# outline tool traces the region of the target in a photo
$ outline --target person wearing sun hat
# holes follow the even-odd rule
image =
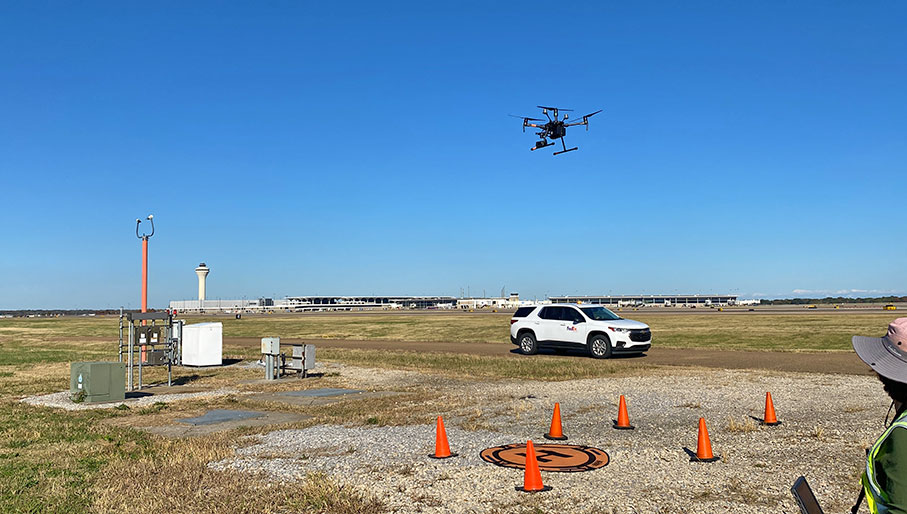
[[[885,391],[892,398],[892,407],[895,411],[894,419],[867,453],[866,469],[862,475],[863,492],[851,512],[855,514],[865,493],[870,512],[874,514],[907,514],[907,318],[898,318],[889,325],[887,335],[882,338],[858,336],[853,336],[852,343],[857,355],[877,373]]]

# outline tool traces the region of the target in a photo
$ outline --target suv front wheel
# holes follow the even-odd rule
[[[592,357],[602,359],[611,357],[612,351],[612,346],[608,337],[603,334],[596,334],[588,341],[588,348],[589,352]]]
[[[536,354],[538,350],[538,346],[536,338],[532,332],[527,331],[523,333],[519,336],[519,347],[521,352],[525,355],[532,355]]]

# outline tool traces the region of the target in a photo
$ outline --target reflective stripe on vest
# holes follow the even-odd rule
[[[866,494],[866,498],[869,510],[873,514],[887,514],[889,511],[888,505],[889,501],[888,495],[882,490],[877,481],[874,462],[883,443],[894,429],[899,427],[907,429],[907,411],[904,411],[879,438],[873,446],[867,456],[867,462],[866,469],[862,476],[862,481]]]

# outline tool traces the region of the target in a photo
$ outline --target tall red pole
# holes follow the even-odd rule
[[[143,313],[147,312],[147,295],[148,273],[148,238],[144,237],[142,240],[142,266],[141,311]],[[143,325],[145,324],[143,320]]]
[[[148,255],[148,237],[142,237],[142,275],[141,312],[143,313],[147,312],[147,289]],[[141,345],[140,358],[143,363],[146,361],[146,345]],[[142,326],[146,326],[147,321],[142,319]]]
[[[141,298],[141,312],[146,314],[147,310],[148,257],[148,240],[154,233],[153,215],[149,214],[146,219],[151,222],[151,233],[139,235],[139,227],[142,219],[136,219],[136,236],[142,240],[142,275]],[[145,345],[141,345],[141,358],[140,362],[145,362],[146,358],[146,350]],[[142,326],[147,326],[147,320],[142,319]]]

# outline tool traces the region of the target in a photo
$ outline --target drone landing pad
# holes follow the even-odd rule
[[[609,463],[609,456],[605,451],[598,448],[579,445],[557,444],[539,444],[534,447],[538,464],[540,470],[548,472],[579,472],[595,470],[605,466]],[[526,445],[521,443],[495,447],[487,448],[480,453],[480,457],[487,462],[509,468],[525,469],[526,453]]]

